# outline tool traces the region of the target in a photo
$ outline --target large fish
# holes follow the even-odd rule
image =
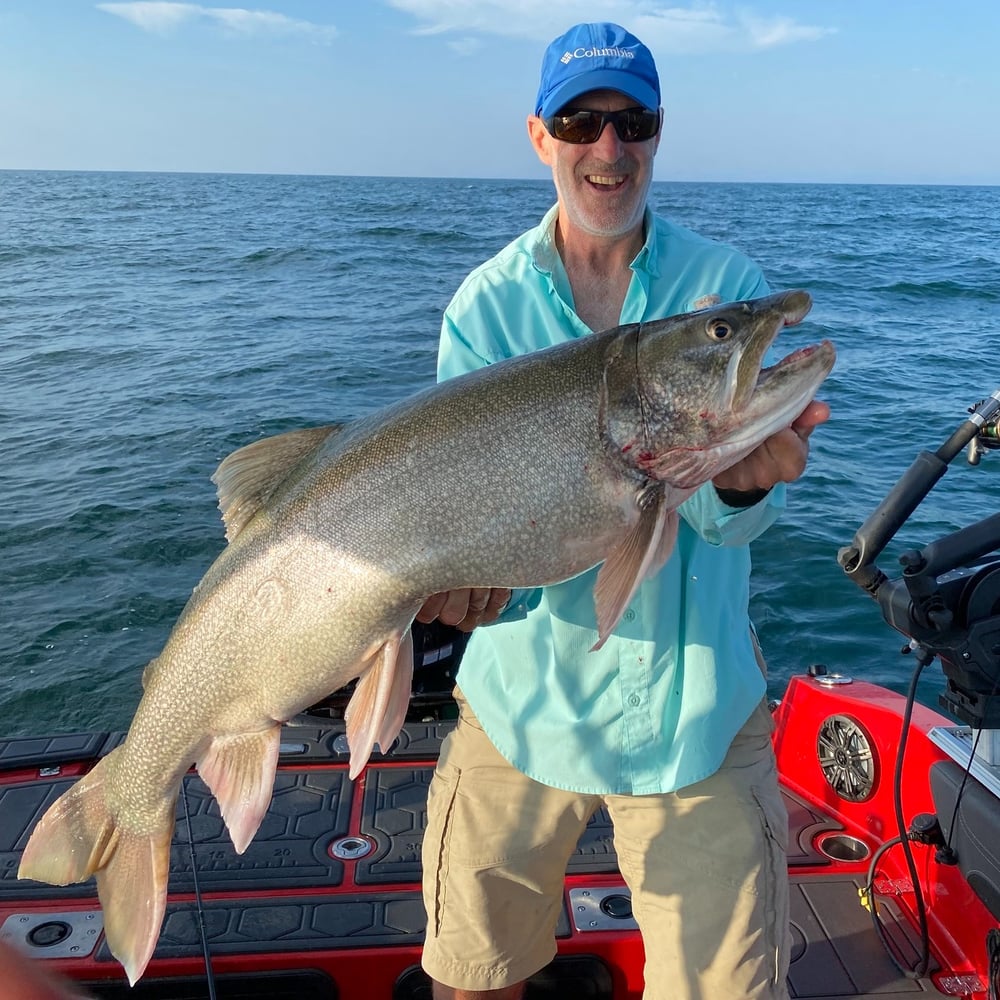
[[[270,802],[282,722],[359,676],[347,716],[352,778],[363,768],[375,743],[388,748],[403,724],[413,668],[409,627],[426,597],[464,587],[532,587],[562,581],[602,562],[595,593],[599,645],[612,631],[640,581],[664,564],[676,536],[678,503],[799,416],[831,369],[836,355],[829,341],[805,348],[761,371],[763,355],[781,327],[800,321],[812,305],[806,291],[792,291],[643,324],[620,327],[499,363],[438,385],[353,423],[294,432],[251,444],[225,459],[215,474],[229,544],[196,587],[161,653],[145,670],[143,696],[124,742],[53,804],[37,825],[23,854],[19,876],[62,885],[96,875],[108,944],[134,984],[154,951],[165,908],[169,855],[179,784],[193,763],[217,799],[237,852],[246,850]]]

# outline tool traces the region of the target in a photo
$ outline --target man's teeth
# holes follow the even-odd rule
[[[588,175],[588,179],[591,183],[612,186],[622,183],[625,177],[620,175],[615,176],[601,175]]]

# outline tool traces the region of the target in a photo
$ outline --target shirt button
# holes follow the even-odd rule
[[[623,616],[625,621],[630,622],[634,621],[636,617],[636,613],[631,609],[627,609]]]
[[[641,701],[641,697],[636,694],[631,694],[627,699],[629,706],[635,707],[639,705]]]

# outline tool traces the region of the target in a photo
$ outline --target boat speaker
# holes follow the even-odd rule
[[[877,780],[877,759],[871,737],[857,721],[845,715],[833,715],[826,718],[820,727],[817,739],[817,752],[819,764],[828,783],[838,796],[848,801],[857,802],[865,801],[873,794]]]

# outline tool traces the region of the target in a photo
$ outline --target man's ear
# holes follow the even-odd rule
[[[552,166],[552,158],[550,150],[551,144],[554,140],[549,134],[541,118],[535,115],[530,115],[527,119],[527,128],[531,144],[541,162],[548,166]]]

